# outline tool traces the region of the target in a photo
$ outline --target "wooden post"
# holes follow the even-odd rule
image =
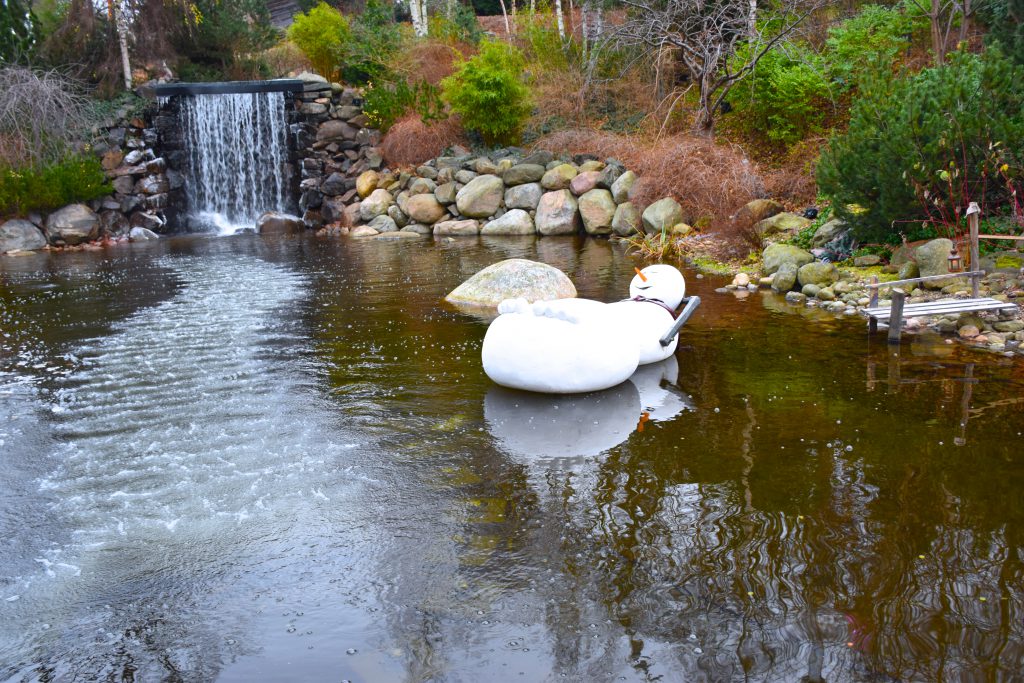
[[[878,300],[878,289],[877,286],[871,289],[869,307],[877,306]],[[869,316],[869,334],[873,334],[877,332],[878,326],[878,322],[876,318]],[[872,284],[876,285],[880,282],[877,276],[872,276],[871,281]]]
[[[971,202],[967,211],[967,216],[969,228],[969,237],[970,243],[969,247],[970,267],[970,271],[980,271],[979,240],[979,231],[980,209],[976,202]],[[979,294],[979,284],[977,278],[972,278],[972,298],[978,298]]]
[[[903,321],[903,313],[906,294],[902,289],[894,288],[892,291],[892,300],[889,319],[888,342],[892,344],[898,344],[900,340]]]

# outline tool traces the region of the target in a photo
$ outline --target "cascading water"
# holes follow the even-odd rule
[[[253,228],[259,215],[267,210],[286,211],[288,203],[288,181],[285,171],[287,156],[285,101],[281,92],[238,94],[200,94],[181,98],[180,118],[188,160],[186,191],[190,213],[194,222],[225,234]]]

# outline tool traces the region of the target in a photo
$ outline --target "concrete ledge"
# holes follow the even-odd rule
[[[260,93],[267,92],[302,92],[305,85],[304,81],[296,79],[274,79],[274,80],[217,82],[205,83],[190,83],[186,82],[159,84],[152,87],[153,94],[158,97],[165,97],[177,95],[226,94]]]

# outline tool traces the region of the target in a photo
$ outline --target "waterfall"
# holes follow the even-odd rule
[[[226,234],[253,227],[260,214],[267,210],[285,211],[288,207],[288,183],[284,167],[287,157],[285,104],[282,92],[242,94],[199,94],[181,98],[180,119],[188,161],[185,187],[189,210],[194,222]]]

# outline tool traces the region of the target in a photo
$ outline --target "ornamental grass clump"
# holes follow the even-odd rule
[[[478,133],[486,144],[513,144],[518,142],[524,125],[532,109],[530,92],[521,79],[525,66],[524,56],[518,48],[502,42],[483,41],[478,55],[459,63],[456,72],[442,81],[443,96],[453,112],[459,115],[465,130]]]

